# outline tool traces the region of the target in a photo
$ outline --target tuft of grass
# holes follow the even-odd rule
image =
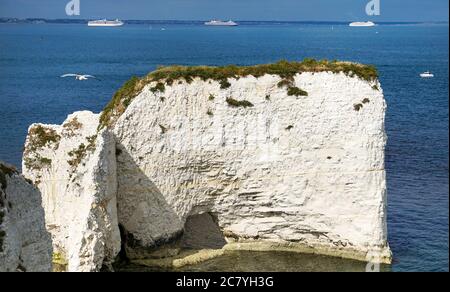
[[[270,101],[271,97],[270,95],[266,95],[265,98],[267,101]]]
[[[42,156],[38,154],[36,154],[31,157],[25,157],[24,160],[24,164],[27,169],[32,170],[42,170],[43,168],[47,168],[51,166],[52,162],[52,160],[48,158]]]
[[[31,170],[40,170],[44,168],[50,167],[52,163],[51,159],[41,156],[37,151],[45,147],[49,147],[51,146],[55,149],[59,148],[59,144],[61,137],[54,129],[48,128],[41,125],[37,125],[29,130],[27,144],[24,151],[24,163],[25,167]],[[71,121],[71,123],[66,123],[62,130],[65,131],[65,135],[71,135],[75,133],[75,127],[79,127],[78,121]]]
[[[168,79],[167,78],[166,83],[168,86],[172,86],[174,82],[174,80],[172,79]]]
[[[290,126],[286,127],[286,130],[289,131],[293,129],[295,127],[292,125],[288,125]]]
[[[293,80],[289,79],[284,79],[277,83],[278,88],[289,87],[293,86]]]
[[[360,104],[356,104],[354,105],[354,109],[355,111],[359,111],[363,108],[363,104],[359,103]]]
[[[75,171],[76,169],[79,165],[87,156],[89,152],[91,152],[95,151],[95,147],[97,136],[95,135],[86,138],[87,142],[87,145],[83,144],[85,143],[80,144],[78,148],[71,151],[68,154],[72,159],[66,162],[72,167],[72,171]]]
[[[286,80],[292,80],[295,75],[305,72],[322,72],[343,73],[350,77],[358,78],[370,82],[375,81],[378,77],[378,72],[374,66],[355,63],[323,60],[319,61],[314,59],[306,59],[301,62],[291,62],[283,60],[276,63],[252,66],[243,66],[241,67],[233,65],[219,67],[199,66],[177,66],[161,67],[142,78],[133,77],[115,94],[110,103],[106,106],[101,115],[99,129],[113,126],[116,121],[135,97],[139,94],[146,85],[152,82],[171,84],[177,80],[179,84],[183,80],[190,84],[196,78],[206,81],[211,80],[218,81],[222,90],[231,87],[229,79],[236,79],[248,76],[260,77],[267,74],[272,75],[277,75]],[[163,88],[160,84],[158,87]]]
[[[223,89],[227,89],[227,88],[231,87],[231,83],[228,82],[228,79],[223,79],[219,81],[220,85],[220,88]]]
[[[378,91],[381,89],[377,86],[379,85],[377,85],[376,84],[372,86],[372,89]]]
[[[290,96],[308,96],[308,93],[305,91],[297,87],[289,87],[288,90],[287,94]]]
[[[290,96],[308,96],[308,93],[305,91],[299,88],[294,85],[294,80],[292,76],[288,76],[280,81],[277,85],[279,88],[283,88],[286,87],[287,89],[287,94]]]
[[[76,169],[79,164],[80,164],[82,160],[86,155],[86,146],[83,142],[82,144],[80,144],[78,148],[71,151],[67,154],[73,159],[67,161],[70,166],[74,169]]]
[[[367,104],[371,102],[370,101],[368,98],[364,98],[362,101],[363,104]]]
[[[212,94],[210,94],[208,98],[211,102],[212,101],[215,99],[215,96]]]
[[[36,151],[45,147],[53,144],[56,150],[59,144],[61,138],[54,129],[49,128],[45,128],[45,127],[41,125],[37,125],[29,130],[28,137],[27,146],[24,152],[27,154],[32,152],[36,152]]]
[[[161,93],[165,92],[165,87],[164,83],[160,82],[158,82],[155,86],[150,89],[152,93],[163,92]],[[173,80],[172,78],[172,82],[173,84]]]
[[[77,116],[70,121],[64,124],[62,134],[67,137],[72,137],[76,135],[77,131],[81,129],[83,126],[83,124],[78,121]]]
[[[230,97],[226,99],[227,104],[233,107],[244,107],[244,108],[248,107],[252,107],[254,106],[251,102],[244,100],[237,100]]]
[[[213,116],[213,114],[212,110],[208,109],[207,113],[209,116]]]
[[[129,105],[134,98],[141,92],[145,85],[142,80],[135,76],[134,76],[124,84],[115,94],[112,99],[107,105],[102,112],[100,117],[100,121],[99,130],[105,127],[110,126],[114,123],[117,118],[122,114]]]

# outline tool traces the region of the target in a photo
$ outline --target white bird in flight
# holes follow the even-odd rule
[[[89,80],[87,79],[91,78],[95,79],[100,80],[94,76],[90,75],[71,74],[65,74],[60,77],[62,78],[71,77],[75,77],[75,79],[80,81]]]

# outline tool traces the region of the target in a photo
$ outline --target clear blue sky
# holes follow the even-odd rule
[[[201,20],[215,18],[243,20],[260,20],[333,21],[364,20],[369,19],[377,21],[448,21],[449,0],[381,0],[381,16],[369,18],[365,13],[365,7],[369,0],[81,0],[81,14],[79,18],[110,18],[164,20]],[[0,0],[0,17],[10,17],[25,18],[29,17],[46,18],[66,18],[65,7],[69,0]]]

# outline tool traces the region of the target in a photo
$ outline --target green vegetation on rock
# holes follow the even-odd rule
[[[287,94],[290,96],[308,96],[308,93],[305,91],[297,87],[289,87],[288,90]]]
[[[28,137],[27,146],[24,152],[27,154],[51,145],[53,145],[55,149],[58,147],[61,136],[59,136],[55,130],[51,128],[47,128],[41,125],[36,125],[29,130]]]
[[[287,77],[284,77],[286,78],[282,80],[276,85],[280,88],[287,87],[287,94],[290,96],[308,96],[308,93],[305,91],[299,88],[294,85],[294,78],[291,76]]]
[[[280,82],[276,85],[280,88],[293,86],[293,82],[294,82],[293,78],[288,78],[290,79],[284,79],[280,81]]]
[[[159,82],[154,86],[156,87],[152,87],[150,90],[154,93],[159,92],[163,92],[165,91],[165,87],[164,83],[160,82]]]
[[[104,109],[101,115],[99,128],[104,128],[102,127],[108,126],[120,116],[125,110],[129,105],[134,98],[141,92],[145,85],[142,80],[135,76],[134,76],[122,86],[122,88],[117,91],[111,101],[107,105]]]
[[[225,89],[231,86],[229,79],[237,79],[248,76],[260,77],[267,74],[280,76],[284,80],[292,80],[295,75],[304,72],[322,72],[343,73],[351,77],[356,77],[369,82],[375,81],[378,77],[377,69],[374,66],[364,65],[356,63],[322,60],[306,59],[301,62],[280,61],[276,63],[252,66],[243,66],[241,67],[233,65],[219,67],[199,66],[174,66],[162,67],[142,78],[133,77],[115,94],[111,101],[105,108],[101,115],[99,129],[113,125],[131,102],[143,89],[146,85],[157,81],[157,86],[152,88],[152,92],[161,91],[163,87],[158,83],[170,85],[177,80],[179,85],[184,79],[188,84],[192,82],[194,78],[198,78],[204,81],[211,80],[219,82],[221,89]],[[295,95],[302,92],[291,88],[291,92]]]
[[[61,139],[61,136],[57,134],[56,130],[39,125],[36,125],[29,130],[27,143],[24,152],[24,164],[26,168],[33,170],[39,170],[43,168],[51,165],[52,160],[42,156],[37,152],[45,147],[51,147],[56,150],[59,147],[59,143]],[[64,129],[64,130],[68,130],[67,135],[71,135],[75,129],[70,128],[73,126],[77,126],[78,121],[75,121],[75,123],[68,123]]]
[[[226,99],[227,104],[233,107],[251,107],[255,106],[250,102],[245,100],[237,100],[230,97]]]
[[[76,135],[77,131],[81,129],[83,126],[83,124],[79,122],[77,118],[75,117],[70,121],[64,124],[63,126],[63,130],[62,132],[64,136],[68,137],[72,137]]]
[[[356,104],[354,105],[354,109],[355,111],[359,111],[363,108],[363,104],[359,103],[360,104]]]
[[[68,154],[72,159],[66,162],[72,167],[72,171],[75,171],[78,166],[87,155],[89,152],[93,152],[95,149],[95,144],[97,136],[95,135],[96,136],[87,137],[86,139],[88,143],[85,145],[84,143],[80,144],[78,148],[71,151]]]
[[[63,272],[67,271],[68,265],[68,261],[65,256],[61,253],[57,252],[54,252],[52,256],[52,261],[54,269],[54,272]]]
[[[31,157],[25,157],[24,160],[25,167],[31,170],[40,170],[43,168],[51,166],[52,162],[53,161],[36,153]]]

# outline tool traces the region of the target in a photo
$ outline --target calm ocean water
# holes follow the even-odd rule
[[[89,28],[83,25],[41,24],[0,24],[0,160],[20,166],[23,145],[28,126],[33,122],[54,123],[60,124],[70,113],[80,110],[100,111],[119,87],[133,75],[144,75],[159,65],[181,64],[186,65],[215,65],[230,64],[245,65],[272,62],[281,59],[300,60],[306,57],[346,60],[374,64],[378,67],[388,106],[386,126],[389,138],[387,150],[387,169],[389,204],[388,209],[389,241],[395,257],[392,271],[448,271],[448,213],[449,179],[448,175],[449,59],[449,28],[447,24],[422,25],[385,25],[364,29],[328,24],[262,23],[231,28],[202,26],[197,24],[163,24],[129,25],[119,28]],[[92,74],[100,77],[102,81],[77,82],[73,80],[57,78],[62,74],[70,72]],[[277,261],[276,266],[291,266],[296,264],[291,257],[272,255],[270,262]],[[433,79],[421,80],[417,74],[430,69],[437,76]],[[245,262],[245,254],[229,256],[228,261],[236,262],[236,257]]]

